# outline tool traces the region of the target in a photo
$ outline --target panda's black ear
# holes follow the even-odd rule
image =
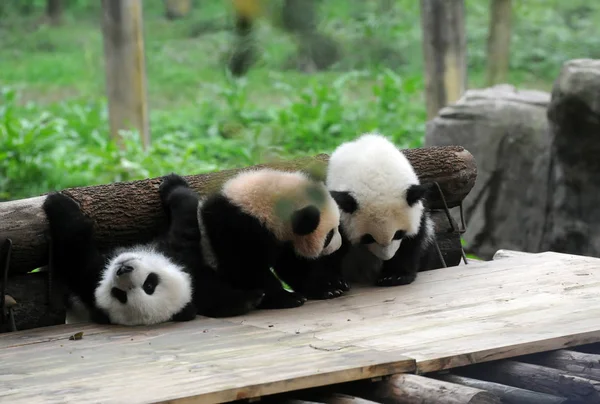
[[[425,199],[432,190],[432,184],[415,184],[410,186],[407,190],[406,195],[406,199],[409,206],[411,207],[419,201]]]
[[[308,235],[316,230],[320,222],[320,212],[318,208],[313,205],[310,205],[305,207],[294,212],[291,219],[292,223],[292,229],[295,234],[300,235]]]
[[[358,208],[358,203],[354,197],[350,193],[346,191],[330,191],[331,195],[341,210],[349,214],[354,213]]]

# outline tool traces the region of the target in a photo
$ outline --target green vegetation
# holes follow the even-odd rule
[[[127,135],[126,150],[119,150],[109,139],[104,85],[103,52],[99,21],[99,1],[69,0],[63,26],[51,27],[39,23],[44,1],[34,0],[37,15],[20,16],[8,5],[0,13],[0,200],[21,198],[71,186],[89,185],[163,175],[171,171],[190,174],[252,164],[273,159],[331,151],[340,142],[368,130],[379,130],[393,138],[401,148],[421,146],[425,124],[418,0],[327,0],[319,2],[322,30],[342,44],[344,58],[329,71],[307,74],[288,68],[297,48],[294,39],[262,20],[257,34],[262,58],[245,79],[235,81],[227,76],[223,67],[232,43],[230,10],[224,0],[197,0],[195,10],[186,20],[168,21],[163,16],[162,0],[144,0],[146,49],[153,145],[148,151],[143,151],[134,133]],[[511,51],[510,83],[523,87],[549,89],[563,62],[571,58],[600,57],[600,4],[581,0],[527,0],[514,3],[515,26]],[[483,86],[488,15],[488,1],[466,1],[470,87]]]

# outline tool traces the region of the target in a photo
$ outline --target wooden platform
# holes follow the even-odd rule
[[[97,402],[107,403],[130,402],[212,403],[270,394],[396,373],[425,372],[600,341],[600,259],[552,253],[542,253],[421,273],[414,284],[403,287],[356,289],[348,295],[334,300],[312,302],[292,310],[258,311],[246,316],[220,320],[200,318],[192,322],[151,327],[103,327],[92,325],[69,325],[0,335],[0,402],[20,403]],[[67,338],[78,331],[85,332],[82,340],[72,341]]]

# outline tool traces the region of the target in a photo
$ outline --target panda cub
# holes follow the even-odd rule
[[[225,183],[219,191],[200,203],[198,209],[198,219],[202,234],[202,247],[207,262],[236,288],[246,288],[264,290],[265,296],[258,308],[268,309],[297,307],[304,303],[305,298],[298,293],[286,291],[271,269],[276,267],[282,254],[289,254],[311,260],[334,252],[342,245],[339,230],[340,211],[324,184],[299,171],[289,172],[266,168],[240,172]]]
[[[314,262],[288,258],[288,262],[277,270],[279,275],[295,290],[312,299],[330,298],[339,296],[349,289],[343,275],[350,273],[349,268],[354,265],[353,278],[348,280],[368,279],[381,286],[409,284],[416,279],[422,257],[431,244],[434,236],[433,223],[424,206],[425,198],[432,185],[421,184],[411,164],[400,150],[384,136],[374,133],[367,133],[352,141],[341,144],[330,156],[326,181],[327,187],[341,210],[340,229],[344,244],[335,253]]]
[[[196,219],[198,196],[190,189],[183,178],[173,174],[164,178],[159,190],[162,204],[168,219],[166,230],[150,243],[112,249],[105,254],[100,252],[94,240],[93,222],[83,214],[74,200],[60,193],[50,193],[42,206],[49,221],[52,250],[53,269],[58,280],[65,284],[69,291],[67,306],[67,323],[82,321],[128,325],[148,325],[171,321],[188,321],[200,314],[218,317],[245,313],[257,305],[262,297],[262,292],[235,291],[219,280],[209,268],[203,267],[203,258],[199,249],[200,235]]]

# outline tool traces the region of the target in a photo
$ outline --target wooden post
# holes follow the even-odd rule
[[[149,145],[150,139],[146,87],[145,58],[144,51],[142,5],[142,0],[102,0],[103,17],[102,22],[102,29],[104,44],[106,79],[111,136],[120,143],[119,131],[126,129],[135,129],[139,132],[144,149]]]
[[[510,56],[509,52],[511,35],[511,15],[512,7],[511,0],[490,0],[490,18],[487,48],[487,85],[492,86],[495,84],[506,82]]]
[[[188,15],[192,7],[191,0],[164,0],[165,6],[165,17],[169,20],[180,19]]]
[[[60,25],[62,22],[63,4],[63,0],[47,0],[46,5],[46,14],[48,18],[51,25]]]
[[[424,59],[427,112],[428,119],[435,117],[438,111],[445,106],[458,100],[465,91],[467,79],[466,55],[465,16],[464,0],[421,0],[421,23],[423,38],[422,42]]]

